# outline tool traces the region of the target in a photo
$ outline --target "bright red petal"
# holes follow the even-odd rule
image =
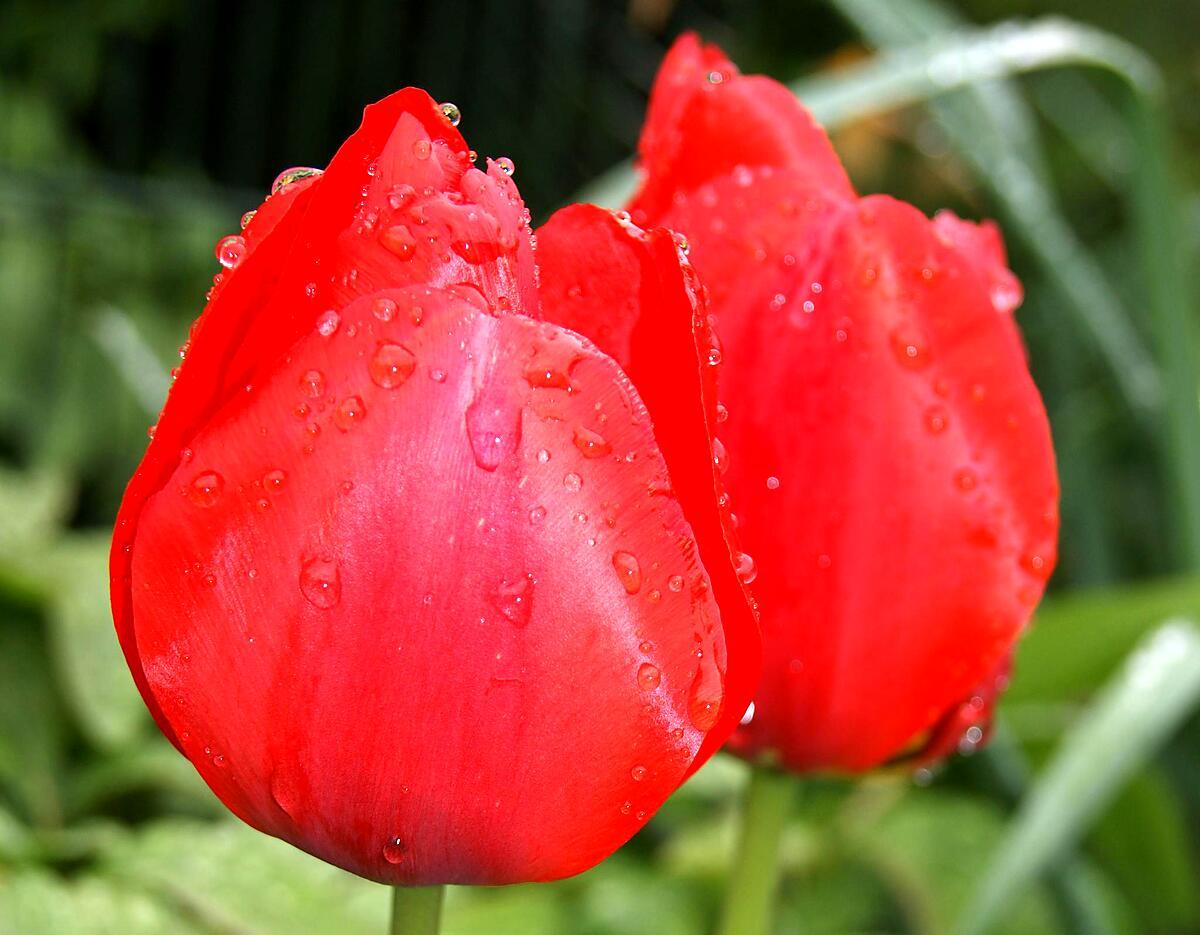
[[[762,76],[743,76],[717,47],[702,45],[695,35],[689,34],[678,40],[664,61],[656,78],[645,127],[639,146],[640,166],[647,176],[630,209],[638,223],[656,223],[677,194],[693,191],[704,183],[732,173],[764,167],[790,170],[802,176],[811,186],[848,199],[855,194],[824,131],[785,86]]]
[[[886,760],[935,723],[997,668],[1033,611],[1055,559],[1057,485],[1048,425],[1014,323],[978,270],[982,257],[967,253],[909,205],[873,196],[832,224],[823,249],[786,288],[777,281],[743,280],[744,292],[721,307],[721,327],[726,346],[724,384],[732,415],[723,433],[733,457],[728,480],[742,518],[740,530],[761,571],[754,588],[763,609],[764,640],[769,658],[752,723],[739,734],[738,750],[777,750],[793,768],[866,769]]]
[[[700,563],[718,515],[710,480],[706,498],[691,494],[689,474],[674,464],[683,430],[665,429],[662,455],[642,400],[613,360],[572,332],[518,313],[539,310],[526,214],[506,175],[469,169],[463,143],[423,93],[405,90],[374,107],[319,180],[300,190],[229,275],[200,321],[152,443],[123,503],[113,550],[114,612],[131,667],[158,721],[226,804],[249,823],[348,869],[380,881],[500,883],[563,877],[590,867],[625,841],[730,730],[730,694],[745,695],[745,610],[735,606],[736,636],[727,643],[716,598],[728,589],[728,559],[714,580]],[[688,416],[689,444],[709,439],[696,401]],[[670,353],[695,349],[690,320]]]
[[[692,525],[703,564],[710,572],[728,648],[728,668],[725,672],[725,703],[690,771],[694,771],[719,748],[745,712],[758,681],[761,647],[757,623],[736,568],[750,561],[736,546],[722,478],[728,459],[714,457],[721,448],[714,434],[719,420],[716,387],[720,352],[708,323],[701,291],[674,235],[663,229],[644,231],[618,216],[593,206],[577,205],[560,210],[537,233],[542,302],[555,321],[586,335],[614,357],[637,386],[654,421],[654,434],[670,468],[672,487]],[[704,671],[702,658],[697,663],[697,679]]]

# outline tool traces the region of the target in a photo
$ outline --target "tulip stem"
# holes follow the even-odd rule
[[[445,890],[444,886],[415,887],[399,886],[393,887],[392,911],[389,935],[437,935],[440,929],[440,923]]]
[[[751,767],[750,778],[745,790],[740,821],[740,834],[733,865],[730,870],[718,935],[765,935],[770,929],[779,874],[779,851],[783,830],[795,796],[796,782],[794,778],[769,766],[757,764]]]

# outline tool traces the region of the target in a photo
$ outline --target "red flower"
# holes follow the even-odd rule
[[[686,36],[670,54],[656,82],[640,150],[645,182],[630,208],[635,221],[667,226],[687,234],[697,271],[708,287],[725,353],[721,393],[731,412],[720,433],[731,454],[727,479],[746,545],[758,562],[757,582],[767,659],[753,721],[736,736],[735,750],[747,755],[774,752],[792,769],[865,770],[932,739],[939,753],[959,740],[977,742],[1014,642],[1029,619],[1056,560],[1057,483],[1049,429],[1011,313],[1022,297],[994,225],[977,226],[943,212],[930,221],[912,207],[884,196],[857,197],[823,131],[784,87],[764,77],[741,76],[719,50]]]
[[[715,403],[703,359],[711,341],[689,269],[666,231],[637,235],[600,209],[575,209],[547,230],[540,253],[541,294],[527,217],[504,159],[479,170],[447,115],[425,93],[408,88],[373,106],[324,173],[286,176],[240,234],[218,246],[225,271],[198,323],[149,448],[124,497],[112,552],[114,617],[129,666],[157,723],[229,808],[250,824],[365,877],[408,884],[542,881],[582,871],[615,850],[729,736],[747,704],[758,672],[757,628],[730,559],[710,447]],[[612,304],[656,314],[626,334],[631,357],[625,369],[559,322],[597,322]],[[574,251],[559,233],[591,242],[589,252]]]

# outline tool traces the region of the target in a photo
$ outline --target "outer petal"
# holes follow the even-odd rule
[[[703,184],[739,170],[767,167],[789,169],[799,174],[813,187],[841,197],[853,197],[854,192],[823,130],[785,87],[763,76],[743,76],[716,46],[703,46],[695,35],[689,33],[676,42],[656,77],[646,124],[639,147],[640,162],[646,178],[630,209],[638,223],[656,223],[676,195],[693,191]]]
[[[510,882],[561,877],[588,868],[625,841],[729,730],[726,670],[742,696],[745,665],[730,662],[719,605],[695,543],[716,521],[716,506],[678,491],[638,393],[611,359],[571,331],[506,311],[538,310],[524,209],[504,173],[469,170],[461,141],[425,95],[407,90],[368,110],[363,127],[250,247],[205,312],[144,462],[125,495],[113,550],[114,614],[131,666],[155,717],[226,804],[249,823],[362,875],[390,883]],[[411,251],[395,227],[415,232]]]
[[[975,226],[943,213],[931,223],[909,207],[881,198],[856,199],[824,136],[786,89],[766,79],[740,77],[715,49],[686,36],[670,54],[657,81],[640,149],[647,179],[629,209],[638,221],[665,225],[686,234],[726,347],[722,388],[732,416],[721,432],[733,457],[727,481],[742,521],[738,530],[761,570],[754,589],[761,603],[766,661],[754,720],[735,737],[734,748],[748,755],[773,754],[797,769],[863,770],[923,744],[925,756],[948,750],[966,727],[986,719],[1004,662],[1053,568],[1057,526],[1057,484],[1045,413],[1030,379],[1011,313],[1022,297],[993,225]]]
[[[1041,595],[1055,558],[1057,485],[1048,425],[1008,308],[995,303],[989,280],[978,272],[984,259],[949,241],[913,207],[872,196],[831,224],[825,247],[786,288],[777,281],[744,282],[743,293],[720,307],[731,415],[723,434],[733,455],[728,481],[738,504],[744,541],[759,562],[758,594],[769,658],[752,723],[740,732],[736,748],[745,753],[774,750],[793,768],[867,769],[909,745],[998,668]]]
[[[737,548],[722,477],[729,462],[714,434],[719,419],[716,387],[720,351],[708,322],[701,289],[675,235],[665,230],[644,231],[615,214],[589,205],[575,205],[557,212],[537,233],[542,301],[554,320],[592,338],[617,360],[637,386],[651,413],[658,414],[654,433],[670,466],[674,492],[684,504],[721,610],[729,661],[725,677],[725,705],[690,770],[698,768],[735,728],[751,700],[760,672],[761,646],[757,625],[742,578],[749,578],[752,560]],[[697,661],[697,679],[704,672],[702,658]]]

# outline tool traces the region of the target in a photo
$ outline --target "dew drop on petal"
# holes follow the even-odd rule
[[[333,420],[336,426],[343,432],[347,432],[361,423],[365,415],[365,407],[362,400],[359,396],[350,396],[343,400],[334,411]]]
[[[582,486],[582,478],[573,471],[564,475],[563,482],[564,488],[571,492],[578,492]]]
[[[375,384],[386,389],[394,389],[400,386],[410,378],[416,366],[415,357],[409,350],[399,344],[383,343],[377,348],[368,365],[370,377]]]
[[[383,856],[387,862],[394,865],[402,862],[405,857],[403,843],[401,837],[393,837],[383,846]]]
[[[320,314],[317,320],[317,330],[323,336],[328,337],[334,334],[338,329],[340,325],[340,316],[336,310],[329,309]]]
[[[592,459],[600,457],[611,452],[611,445],[602,436],[597,433],[582,427],[576,427],[573,439],[576,448],[587,458]]]
[[[215,252],[218,260],[222,266],[228,269],[235,268],[242,260],[246,254],[247,250],[245,239],[239,235],[231,235],[221,239],[217,244]]]
[[[309,167],[295,167],[282,171],[274,181],[271,188],[271,193],[275,194],[287,186],[302,179],[322,174],[322,170]]]
[[[639,591],[642,581],[642,575],[640,565],[636,557],[630,552],[623,550],[618,550],[612,554],[612,564],[622,585],[628,594],[634,594]]]
[[[452,127],[457,127],[461,120],[461,112],[456,104],[449,102],[444,102],[439,105],[439,110]]]
[[[222,477],[218,472],[208,471],[197,476],[190,485],[185,488],[185,492],[189,500],[194,504],[201,507],[211,507],[219,500],[222,491],[224,482]]]
[[[637,681],[638,685],[641,689],[649,691],[657,688],[661,681],[661,673],[657,666],[651,663],[644,663],[639,666],[637,674]]]
[[[313,606],[322,609],[330,609],[339,603],[341,592],[340,575],[336,564],[331,561],[318,557],[309,560],[302,565],[299,582],[302,595]]]

